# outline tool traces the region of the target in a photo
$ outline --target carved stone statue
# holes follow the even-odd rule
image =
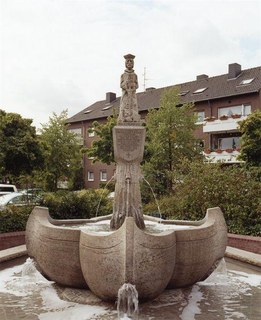
[[[140,117],[138,113],[138,107],[136,94],[136,90],[138,87],[138,79],[136,74],[135,74],[133,69],[135,56],[131,54],[124,55],[125,61],[125,66],[126,68],[124,72],[121,76],[121,80],[120,85],[122,89],[122,95],[120,105],[120,110],[118,120],[119,125],[131,123],[131,125],[140,124]]]
[[[129,54],[124,56],[126,69],[124,73],[121,77],[121,81],[122,95],[118,120],[118,125],[114,127],[113,132],[114,154],[116,165],[115,182],[116,180],[113,213],[110,225],[111,229],[118,229],[124,222],[126,217],[133,217],[137,226],[141,229],[145,228],[144,220],[143,216],[140,189],[140,181],[142,178],[140,167],[140,163],[143,158],[145,135],[145,128],[141,125],[140,116],[138,110],[136,91],[138,87],[138,81],[137,76],[133,70],[133,60],[135,56]]]

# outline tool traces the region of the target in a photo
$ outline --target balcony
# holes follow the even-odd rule
[[[243,161],[237,159],[237,158],[240,153],[238,150],[217,150],[209,152],[207,151],[206,151],[203,153],[205,157],[207,162],[218,163],[216,162],[229,163],[242,163]]]
[[[237,118],[228,117],[227,119],[221,120],[220,119],[216,120],[210,119],[208,119],[213,121],[204,121],[203,126],[203,132],[206,133],[214,133],[232,131],[238,131],[239,121],[246,119],[246,116],[241,116],[243,117]]]

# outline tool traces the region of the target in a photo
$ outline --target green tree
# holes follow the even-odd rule
[[[42,162],[43,160],[39,142],[36,134],[36,130],[34,126],[32,126],[32,120],[23,118],[19,114],[13,113],[7,113],[1,109],[0,111],[0,179],[10,178],[14,177],[15,181],[21,175],[30,175],[34,169],[41,167]]]
[[[261,111],[257,110],[251,114],[244,120],[240,122],[240,130],[242,134],[241,141],[241,152],[239,158],[245,161],[248,165],[253,166],[260,166],[261,162]]]
[[[41,144],[45,161],[44,162],[44,170],[40,172],[41,178],[44,182],[45,188],[50,191],[54,191],[57,190],[59,180],[69,179],[81,165],[81,151],[80,153],[81,146],[77,142],[77,138],[76,134],[69,131],[66,123],[67,115],[67,111],[63,111],[60,115],[53,113],[53,116],[49,118],[49,123],[42,125],[41,134]]]
[[[182,177],[181,165],[184,159],[192,160],[201,157],[200,154],[201,149],[197,140],[194,135],[195,125],[196,119],[194,113],[194,106],[190,103],[181,105],[178,94],[176,89],[165,90],[162,96],[159,109],[153,109],[149,111],[146,122],[147,132],[147,139],[145,155],[145,162],[143,166],[143,170],[147,179],[150,183],[157,194],[172,193],[175,185]]]
[[[108,117],[107,122],[104,124],[99,123],[96,121],[93,122],[93,128],[88,130],[90,131],[88,132],[94,132],[95,134],[98,138],[97,140],[93,141],[91,148],[87,150],[87,152],[88,156],[93,158],[93,162],[100,161],[109,165],[114,162],[113,139],[112,137],[113,133],[113,128],[116,124],[117,122],[117,118],[115,112],[112,116]]]

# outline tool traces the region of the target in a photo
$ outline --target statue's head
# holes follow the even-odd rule
[[[134,60],[135,56],[131,54],[128,54],[124,56],[125,60],[125,66],[128,71],[131,71],[133,69],[134,65]]]

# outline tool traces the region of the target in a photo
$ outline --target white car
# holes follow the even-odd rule
[[[0,184],[0,196],[7,194],[14,193],[12,192],[16,192],[18,191],[15,185],[7,184]]]
[[[31,205],[35,205],[37,201],[35,198],[33,199],[29,196],[22,193],[16,192],[12,192],[14,193],[7,194],[0,197],[0,210],[2,210],[6,208],[7,206],[11,205],[18,206]]]

